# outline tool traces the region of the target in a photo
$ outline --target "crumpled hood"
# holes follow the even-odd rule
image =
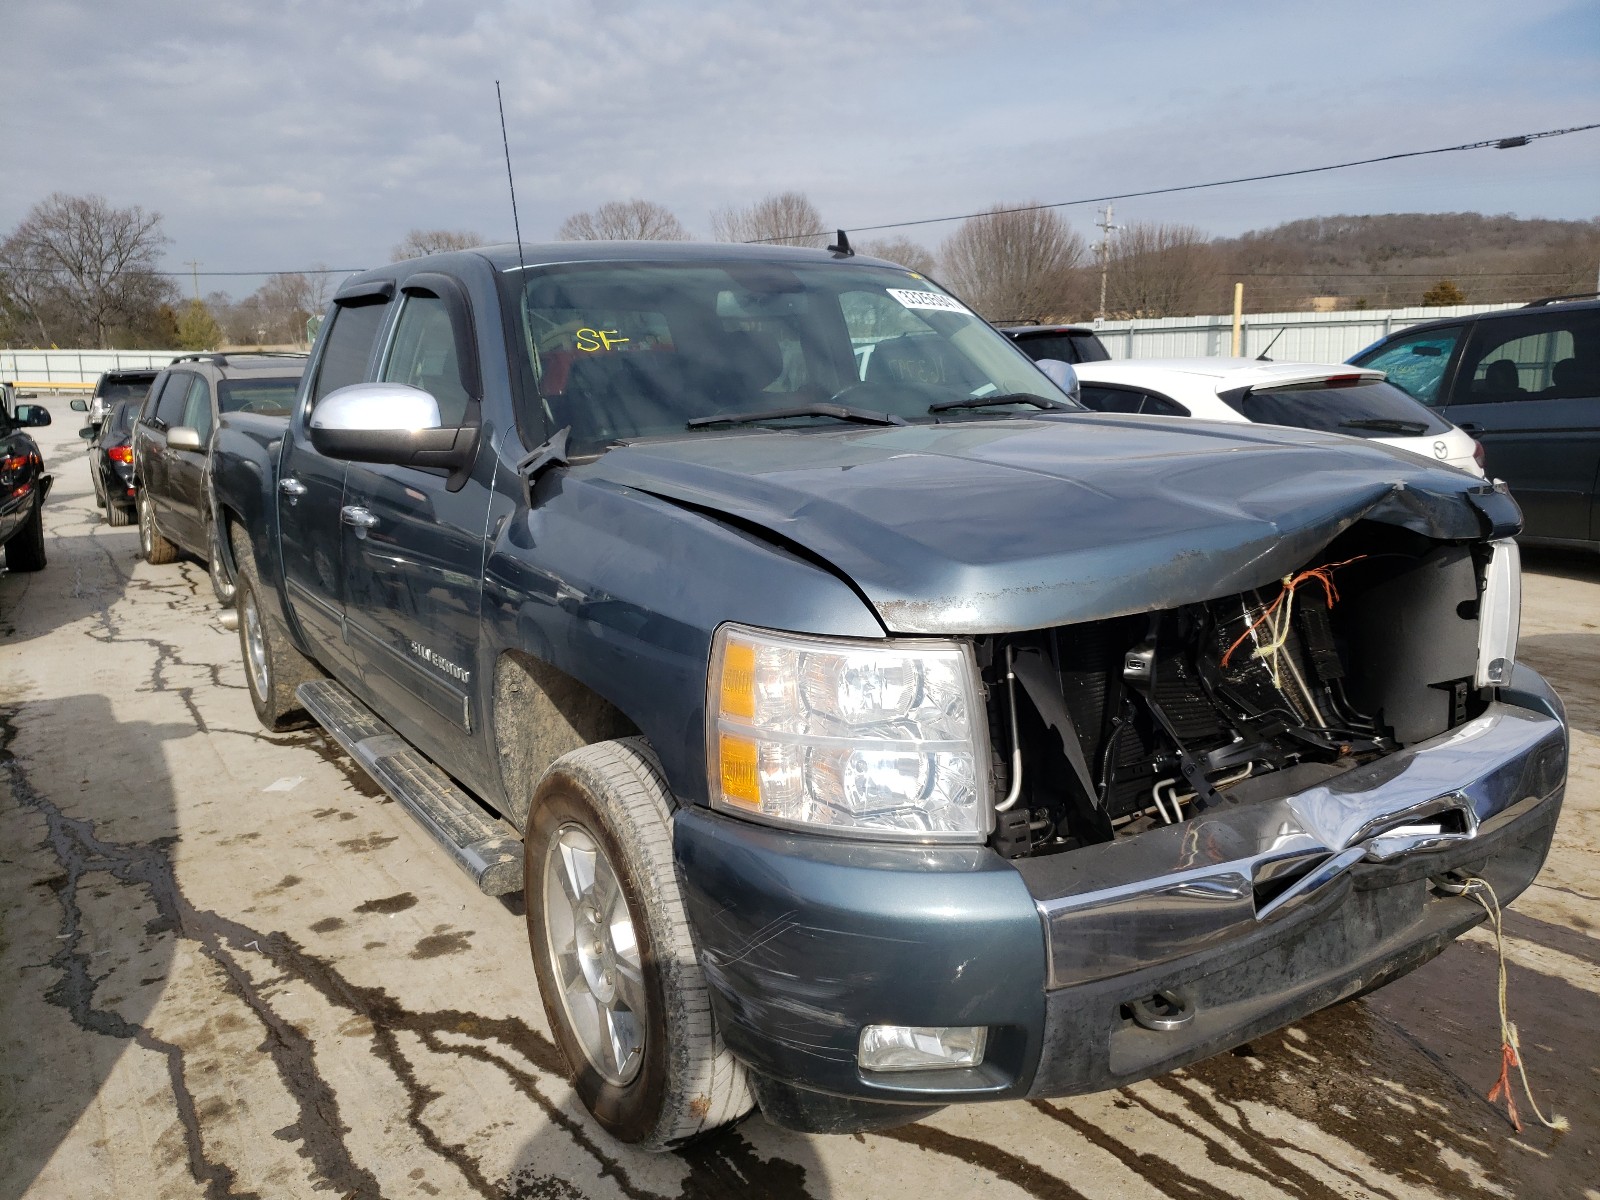
[[[855,583],[891,633],[972,634],[1033,629],[1166,608],[1258,587],[1297,568],[1357,519],[1375,519],[1440,539],[1467,540],[1515,533],[1521,518],[1511,498],[1476,479],[1370,442],[1275,428],[1089,415],[819,431],[704,434],[615,448],[574,473],[588,480],[622,485],[759,528],[824,561]]]

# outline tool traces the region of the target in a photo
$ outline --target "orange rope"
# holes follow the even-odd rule
[[[1360,555],[1337,563],[1325,564],[1285,577],[1279,595],[1263,611],[1260,617],[1246,629],[1222,656],[1221,665],[1225,670],[1229,665],[1232,655],[1251,634],[1264,623],[1268,621],[1289,596],[1302,584],[1314,580],[1322,584],[1330,608],[1337,602],[1339,594],[1331,576],[1332,571],[1368,557],[1367,555]]]
[[[1487,1098],[1490,1103],[1498,1102],[1503,1093],[1509,1118],[1518,1134],[1522,1132],[1522,1125],[1519,1119],[1509,1074],[1511,1067],[1521,1067],[1516,1050],[1510,1042],[1506,1041],[1502,1045],[1502,1068],[1497,1082],[1487,1094]]]

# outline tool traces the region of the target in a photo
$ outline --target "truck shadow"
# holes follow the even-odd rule
[[[1518,644],[1518,657],[1550,680],[1565,704],[1569,723],[1573,728],[1600,737],[1600,628],[1593,631],[1532,634],[1523,636]]]
[[[133,1046],[164,1057],[184,1134],[170,1149],[203,1169],[198,1116],[186,1099],[184,1052],[153,1033],[148,1023],[172,967],[175,945],[189,916],[173,876],[168,850],[177,841],[176,810],[163,751],[166,743],[195,735],[193,725],[118,720],[106,696],[79,696],[0,705],[0,837],[8,862],[0,877],[5,916],[0,946],[0,974],[13,982],[4,1007],[11,1033],[4,1046],[5,1126],[0,1128],[0,1196],[22,1195],[84,1116],[93,1109],[121,1057]],[[96,754],[83,753],[85,738],[96,742]],[[130,791],[140,798],[135,806],[125,802]]]

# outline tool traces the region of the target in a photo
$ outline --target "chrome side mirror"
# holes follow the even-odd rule
[[[328,457],[349,461],[419,467],[446,468],[459,475],[469,465],[477,452],[477,426],[449,427],[442,425],[437,400],[425,390],[388,381],[351,384],[327,395],[313,408],[309,423],[309,438],[318,452]]]
[[[166,435],[168,448],[173,450],[202,451],[204,448],[198,431],[192,427],[182,426],[169,427]]]
[[[1061,360],[1047,358],[1036,360],[1036,366],[1074,402],[1081,403],[1081,386],[1076,370],[1071,364]]]

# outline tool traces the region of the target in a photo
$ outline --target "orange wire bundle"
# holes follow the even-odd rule
[[[1270,619],[1299,586],[1313,579],[1323,585],[1330,609],[1338,599],[1338,592],[1330,574],[1335,570],[1363,559],[1368,555],[1359,555],[1341,562],[1325,564],[1285,577],[1279,595],[1227,650],[1222,657],[1221,666],[1226,670],[1235,651],[1257,628]]]

